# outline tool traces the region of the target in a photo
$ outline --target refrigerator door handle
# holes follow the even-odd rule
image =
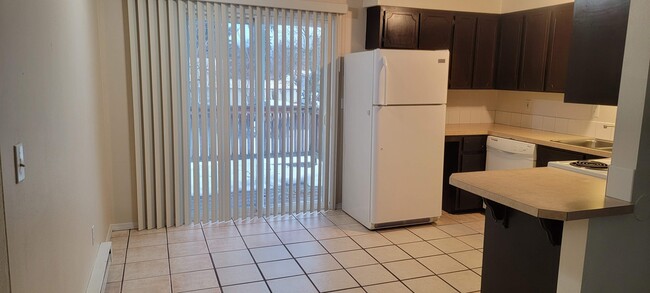
[[[381,92],[382,95],[379,102],[379,106],[383,106],[387,105],[386,98],[387,100],[387,91],[388,73],[389,69],[388,66],[388,62],[386,56],[381,57],[381,65],[380,76],[381,76],[383,72],[383,78],[378,91]]]

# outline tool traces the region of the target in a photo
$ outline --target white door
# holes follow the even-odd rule
[[[448,84],[449,51],[429,51],[395,50],[380,49],[375,51],[377,65],[377,91],[375,105],[419,105],[446,104]]]
[[[373,166],[371,210],[370,218],[372,223],[382,223],[414,219],[437,217],[441,214],[443,153],[444,143],[445,105],[436,106],[401,106],[373,107]]]

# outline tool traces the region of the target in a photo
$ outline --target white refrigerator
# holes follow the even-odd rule
[[[437,220],[441,213],[445,120],[448,77],[449,51],[423,51],[378,49],[371,51],[353,53],[344,57],[344,77],[342,179],[342,209],[369,229],[376,229],[427,223]]]

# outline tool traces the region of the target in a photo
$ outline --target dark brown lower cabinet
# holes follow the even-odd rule
[[[485,161],[486,151],[485,146],[486,140],[486,136],[451,136],[446,138],[444,163],[443,172],[443,210],[450,213],[458,213],[482,210],[482,198],[471,193],[457,188],[449,184],[449,178],[452,173],[477,171],[481,171],[485,170]]]
[[[546,167],[548,164],[548,162],[555,161],[561,161],[584,160],[602,158],[602,157],[576,152],[560,149],[539,145],[538,144],[537,149],[536,167]]]
[[[491,293],[512,292],[556,292],[558,275],[563,226],[564,222],[539,218],[524,213],[515,209],[490,201],[486,200],[487,207],[485,221],[481,292]]]

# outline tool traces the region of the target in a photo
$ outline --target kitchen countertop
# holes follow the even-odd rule
[[[450,184],[479,196],[518,210],[533,216],[541,218],[568,221],[598,217],[619,215],[632,213],[634,208],[631,203],[605,196],[606,180],[590,176],[554,168],[543,167],[526,169],[485,171],[452,174],[450,178]]]
[[[572,151],[604,157],[611,157],[611,151],[607,151],[565,144],[552,141],[554,140],[588,139],[591,137],[578,136],[538,130],[526,128],[510,126],[498,124],[475,124],[446,124],[446,136],[484,135],[489,135],[507,138],[566,150]]]

